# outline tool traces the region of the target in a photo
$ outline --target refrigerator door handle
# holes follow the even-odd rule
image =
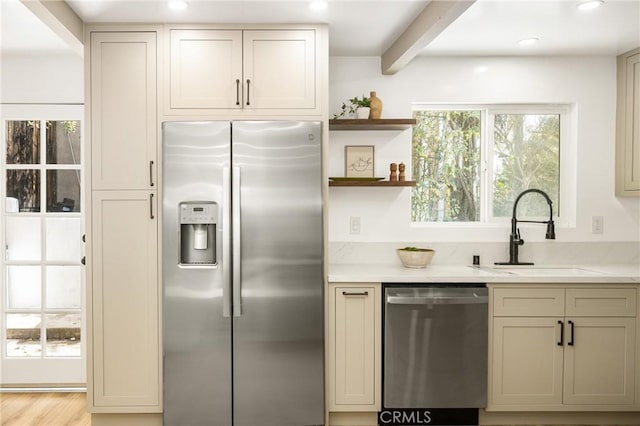
[[[233,278],[232,282],[233,308],[233,316],[237,317],[241,316],[241,239],[241,223],[240,212],[241,206],[240,191],[241,169],[237,167],[233,167],[232,182],[232,224],[233,232],[232,237],[233,251],[232,255],[233,261]]]
[[[223,196],[221,212],[222,216],[222,268],[223,290],[223,317],[230,317],[231,313],[231,260],[231,241],[230,214],[229,214],[231,202],[230,189],[230,167],[223,167],[222,185]]]

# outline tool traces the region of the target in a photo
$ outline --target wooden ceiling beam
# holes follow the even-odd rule
[[[64,0],[20,0],[28,9],[64,41],[68,44],[71,49],[80,55],[84,54],[83,28],[84,24],[82,20]]]
[[[396,73],[409,63],[415,57],[432,41],[469,8],[476,0],[438,0],[429,2],[420,13],[407,28],[381,56],[382,74],[392,75]]]

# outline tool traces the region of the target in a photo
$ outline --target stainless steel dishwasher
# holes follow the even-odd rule
[[[385,408],[480,408],[486,406],[487,385],[488,305],[487,289],[485,285],[454,285],[448,284],[430,285],[384,284],[384,307],[383,402]]]

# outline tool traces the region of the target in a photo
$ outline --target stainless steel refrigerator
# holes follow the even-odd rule
[[[302,426],[324,424],[323,313],[323,222],[321,188],[321,123],[283,121],[167,122],[163,124],[163,233],[164,421],[164,425],[241,426]]]

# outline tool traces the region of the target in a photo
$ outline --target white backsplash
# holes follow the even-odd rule
[[[430,248],[436,251],[432,264],[437,265],[466,265],[472,263],[473,255],[479,255],[481,264],[485,265],[500,262],[508,261],[508,242],[502,243],[491,242],[485,243],[431,243],[427,245],[419,242],[329,242],[329,264],[401,264],[395,253],[395,249],[410,246]],[[519,260],[525,262],[533,262],[538,265],[578,265],[601,264],[640,264],[640,242],[605,242],[601,243],[587,242],[552,242],[528,242],[519,248]]]

